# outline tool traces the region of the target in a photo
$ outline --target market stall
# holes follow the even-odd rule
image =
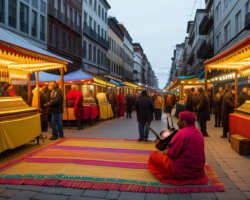
[[[173,83],[167,88],[167,91],[171,92],[175,91],[179,91],[180,95],[180,100],[177,104],[176,102],[176,112],[175,114],[178,118],[179,113],[183,111],[185,111],[186,98],[185,89],[191,88],[195,88],[195,92],[198,92],[198,88],[203,87],[205,90],[205,83],[204,81],[200,81],[196,75],[192,75],[194,76],[185,76],[177,77]],[[213,85],[213,84],[209,82],[208,85],[208,87],[212,87]]]
[[[61,81],[63,86],[63,78],[64,70],[69,61],[50,53],[45,50],[33,45],[19,36],[0,27],[0,56],[1,86],[4,90],[1,94],[0,101],[0,153],[8,149],[12,149],[22,145],[36,138],[42,134],[41,129],[41,123],[39,111],[40,107],[40,98],[37,97],[36,108],[28,106],[24,101],[22,97],[24,95],[19,93],[19,88],[27,88],[27,99],[31,102],[31,86],[30,75],[35,71],[37,76],[36,86],[39,87],[39,75],[38,71],[44,71],[54,69],[61,69]]]
[[[244,77],[249,77],[250,73],[250,37],[243,40],[236,45],[227,50],[204,63],[205,73],[205,85],[207,91],[207,87],[206,85],[208,81],[207,76],[208,72],[211,72],[211,70],[223,70],[227,73],[234,73],[235,83],[235,110],[238,106],[238,80],[239,76]],[[234,135],[236,134],[250,139],[250,133],[249,129],[250,125],[250,103],[247,102],[238,108],[234,114],[230,114],[229,121],[229,126],[230,136]]]

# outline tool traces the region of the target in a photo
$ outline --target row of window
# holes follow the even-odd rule
[[[118,75],[122,75],[122,66],[121,66],[117,64],[111,60],[108,60],[109,71],[114,73]]]
[[[96,2],[98,1],[96,0],[87,0],[89,1],[89,5],[95,10],[93,11],[96,11],[99,17],[106,23],[108,23],[107,17],[107,13],[104,9],[104,8],[101,7],[101,5]],[[98,11],[97,8],[97,4],[98,4]],[[86,2],[88,1],[86,0],[85,0]]]
[[[93,21],[93,18],[89,15],[88,14],[85,10],[84,13],[84,23],[86,24],[100,36],[104,38],[106,41],[107,37],[107,31],[106,31],[102,28],[100,26],[94,19]],[[87,23],[88,21],[88,25]]]
[[[105,67],[107,67],[107,57],[106,53],[102,52],[101,50],[96,48],[96,47],[91,45],[90,43],[89,46],[85,40],[83,42],[83,58],[88,59],[88,60],[101,65]]]
[[[39,19],[40,27],[40,40],[45,41],[45,16],[41,15],[39,16],[37,12],[34,10],[32,10],[31,18],[32,20],[31,28],[29,25],[29,6],[21,2],[20,3],[20,22],[19,20],[20,26],[20,31],[29,34],[29,29],[31,29],[31,35],[34,37],[38,37],[38,31],[37,33],[38,25],[38,21]],[[5,14],[6,10],[5,9],[5,3],[8,3],[8,25],[14,28],[17,28],[17,1],[15,0],[8,0],[8,2],[4,0],[0,0],[0,21],[1,23],[5,23]],[[41,3],[41,12],[46,13],[46,5],[42,0]],[[38,1],[36,0],[36,3],[33,3],[34,1],[31,2],[34,7],[38,6],[37,3]],[[27,4],[28,3],[30,1],[26,0]],[[44,10],[45,7],[45,12]]]
[[[63,31],[57,28],[58,27],[54,27],[51,25],[49,25],[49,44],[54,46],[57,48],[61,49],[78,56],[81,57],[81,40],[79,40],[70,35],[68,35]]]
[[[120,45],[115,42],[117,41],[115,41],[110,37],[108,37],[109,43],[109,50],[116,54],[118,56],[123,59],[124,55],[124,53],[123,49]]]
[[[124,53],[124,59],[125,61],[129,66],[133,68],[134,62],[133,58],[132,58],[126,53]]]

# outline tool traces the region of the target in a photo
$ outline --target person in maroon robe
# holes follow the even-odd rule
[[[73,88],[75,92],[73,98],[74,100],[75,98],[74,111],[75,119],[79,121],[79,125],[82,120],[83,104],[82,105],[83,100],[83,96],[81,91],[79,90],[77,85],[72,85],[72,89]],[[83,129],[83,127],[81,126],[79,126],[78,129]]]
[[[122,94],[120,92],[119,95],[116,96],[116,105],[118,116],[119,117],[124,117],[125,108],[124,107],[124,98]]]
[[[176,134],[168,145],[166,154],[155,151],[151,154],[148,163],[148,168],[160,181],[164,183],[177,185],[196,184],[201,185],[206,184],[209,180],[204,171],[205,161],[204,143],[204,139],[202,134],[200,130],[195,126],[196,117],[193,113],[188,111],[184,111],[179,114],[179,119],[177,123],[180,129]]]

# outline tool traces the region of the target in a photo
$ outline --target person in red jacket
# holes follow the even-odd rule
[[[180,129],[173,138],[167,147],[167,153],[161,153],[154,151],[150,156],[148,163],[148,167],[151,173],[155,175],[160,181],[164,183],[177,185],[196,184],[203,185],[201,184],[206,184],[209,180],[204,171],[205,161],[204,140],[203,136],[201,132],[195,125],[196,118],[194,114],[188,111],[184,111],[179,114],[179,119],[177,123]]]
[[[74,101],[75,99],[74,109],[75,119],[79,121],[80,123],[82,119],[83,106],[82,101],[83,103],[83,96],[81,91],[79,90],[77,85],[72,85],[72,88],[75,92],[73,96]],[[78,130],[81,129],[83,129],[82,125],[81,128],[79,125]]]

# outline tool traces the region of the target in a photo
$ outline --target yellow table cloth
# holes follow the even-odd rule
[[[36,114],[38,115],[28,117],[26,118],[17,119],[9,121],[0,122],[0,153],[8,149],[12,149],[27,143],[32,140],[36,137],[42,134],[40,114]]]
[[[113,112],[111,106],[111,104],[107,104],[105,105],[99,105],[100,120],[101,119],[108,119],[113,117]]]

